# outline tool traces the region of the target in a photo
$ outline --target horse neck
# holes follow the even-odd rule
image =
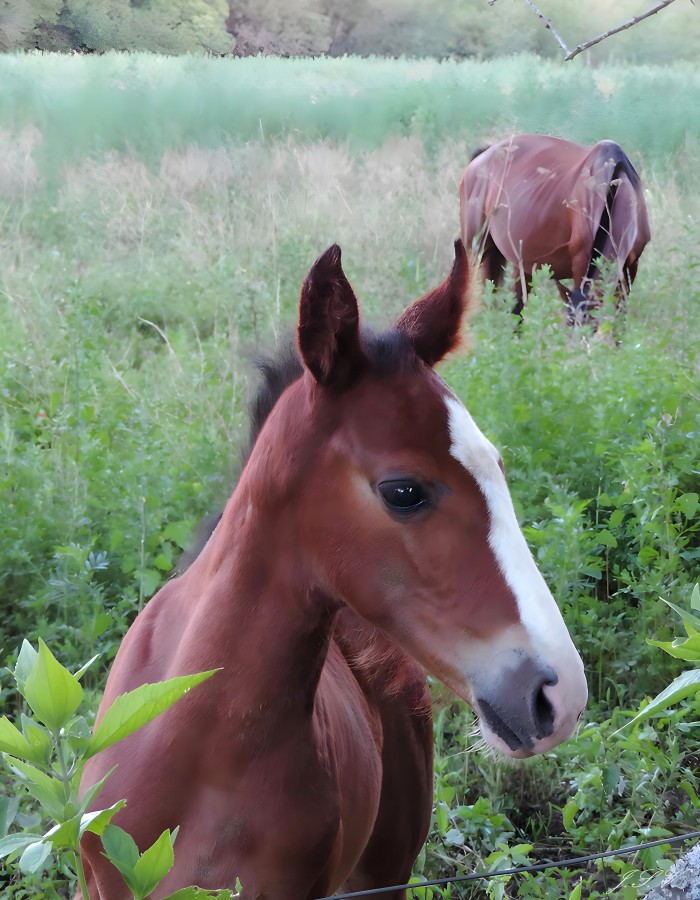
[[[277,429],[264,430],[219,524],[203,553],[183,577],[183,590],[192,597],[199,595],[190,628],[189,653],[200,653],[208,659],[206,665],[225,667],[217,677],[222,688],[225,682],[232,686],[226,693],[232,716],[262,708],[272,717],[276,708],[291,726],[295,715],[308,716],[312,711],[316,689],[326,656],[339,603],[328,596],[312,579],[303,546],[303,537],[296,521],[297,475],[290,471],[289,459],[295,459],[294,469],[304,471],[318,439],[304,440],[305,428],[299,428],[300,411],[292,408],[291,415],[278,415]],[[196,665],[205,668],[201,659],[192,659]],[[275,440],[276,434],[286,435],[284,441]]]

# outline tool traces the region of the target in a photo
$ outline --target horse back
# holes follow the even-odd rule
[[[587,148],[561,139],[543,135],[519,134],[493,145],[473,159],[465,171],[460,187],[460,202],[462,218],[462,238],[466,246],[473,246],[487,231],[503,256],[514,265],[529,271],[537,264],[547,260],[555,270],[567,268],[570,227],[567,201],[573,195]],[[568,277],[562,272],[559,277]]]

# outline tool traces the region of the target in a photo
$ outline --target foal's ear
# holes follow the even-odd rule
[[[467,254],[461,239],[456,239],[455,244],[455,259],[450,275],[442,284],[419,299],[401,316],[396,326],[411,342],[417,355],[431,367],[458,345],[461,321],[467,305],[467,292],[469,281],[469,270]]]
[[[360,374],[365,364],[365,358],[361,350],[359,328],[359,313],[357,299],[342,269],[340,246],[333,244],[317,259],[305,279],[301,290],[298,338],[301,355],[306,366],[319,384],[344,389]]]

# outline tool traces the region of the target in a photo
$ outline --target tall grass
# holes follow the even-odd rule
[[[0,57],[0,129],[38,129],[42,139],[33,156],[42,174],[51,175],[67,162],[105,151],[132,149],[149,164],[157,164],[165,150],[183,149],[191,142],[210,149],[231,140],[237,142],[289,137],[306,140],[326,138],[349,142],[355,148],[377,148],[390,136],[419,138],[430,150],[441,147],[447,139],[479,140],[514,130],[556,132],[587,143],[603,138],[615,139],[656,164],[676,154],[687,142],[697,146],[700,124],[694,111],[700,107],[700,72],[689,63],[668,67],[613,65],[589,69],[524,55],[505,60],[463,63],[374,59],[209,59],[198,57],[168,58],[142,54],[98,57],[7,55]]]

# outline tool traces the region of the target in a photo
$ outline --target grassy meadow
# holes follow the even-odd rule
[[[317,255],[336,241],[367,320],[384,325],[448,272],[459,224],[457,184],[475,146],[517,130],[545,131],[585,142],[612,137],[626,149],[645,182],[653,232],[623,321],[604,306],[599,330],[565,328],[558,292],[541,276],[516,338],[509,294],[475,288],[468,351],[448,361],[441,371],[502,454],[520,521],[585,660],[591,697],[584,721],[567,746],[523,765],[506,765],[476,746],[470,713],[436,684],[436,807],[431,837],[415,869],[422,878],[580,855],[692,830],[700,826],[698,699],[617,733],[639,708],[683,670],[683,665],[646,642],[680,635],[681,623],[660,596],[687,610],[698,571],[700,272],[700,199],[693,187],[700,156],[700,75],[691,66],[582,68],[527,57],[476,64],[368,60],[168,59],[148,56],[62,57],[0,56],[0,488],[0,642],[3,663],[12,665],[20,639],[43,637],[60,660],[74,670],[99,649],[102,657],[83,679],[97,701],[107,668],[129,623],[173,569],[203,516],[220,508],[234,485],[247,430],[246,403],[256,386],[251,358],[294,326],[300,281]],[[670,864],[672,852],[663,848],[590,866],[444,891],[443,897],[640,897]],[[11,863],[0,879],[7,898],[65,896],[71,874],[54,867],[34,876],[20,875]],[[39,825],[40,813],[23,801],[5,823],[10,830]],[[20,711],[5,677],[0,695],[9,713]],[[16,789],[3,772],[7,797]]]

